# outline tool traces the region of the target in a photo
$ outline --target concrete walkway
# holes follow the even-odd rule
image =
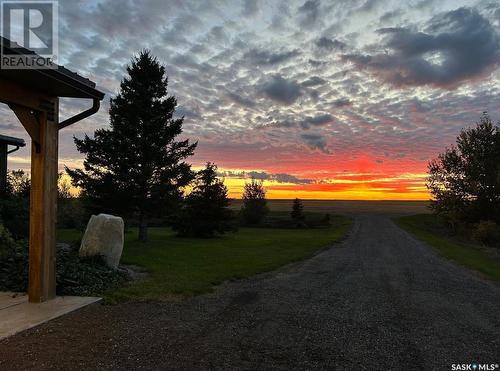
[[[29,303],[27,295],[22,293],[0,292],[0,340],[18,333],[78,309],[101,300],[100,298],[90,297],[57,297],[56,299],[42,303]]]

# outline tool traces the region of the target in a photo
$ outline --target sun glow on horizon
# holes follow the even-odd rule
[[[298,184],[282,182],[278,182],[274,180],[263,180],[263,184],[266,189],[268,199],[291,199],[295,198],[321,200],[429,200],[430,196],[425,184],[425,180],[426,174],[404,174],[399,176],[390,177],[382,175],[375,179],[325,179],[319,180],[306,184]],[[225,177],[224,182],[228,189],[229,197],[237,199],[241,198],[244,185],[251,178],[231,178]],[[358,176],[354,173],[352,177]]]
[[[416,173],[417,174],[408,173],[392,176],[367,172],[363,173],[343,173],[334,178],[311,180],[303,184],[264,179],[262,181],[265,188],[267,199],[292,199],[296,198],[314,200],[429,200],[430,196],[425,184],[426,174]],[[233,199],[241,199],[245,183],[250,182],[252,172],[235,169],[219,169],[222,173],[234,175],[230,176],[221,176],[228,190],[228,196]],[[72,186],[70,177],[64,173],[58,183],[68,185],[71,196],[79,196],[80,190]],[[267,173],[261,171],[254,171],[254,173],[263,175]],[[195,166],[193,170],[198,171],[203,167]],[[244,174],[244,176],[233,174]]]

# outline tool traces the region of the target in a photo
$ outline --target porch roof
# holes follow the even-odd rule
[[[53,69],[39,69],[35,68],[19,69],[0,69],[0,77],[17,83],[31,90],[50,96],[58,97],[81,98],[95,99],[102,100],[104,97],[104,93],[96,89],[95,83],[71,71],[63,66],[58,66]],[[32,55],[36,56],[37,54],[29,49],[23,48],[7,39],[0,36],[0,41],[4,56],[7,55]]]

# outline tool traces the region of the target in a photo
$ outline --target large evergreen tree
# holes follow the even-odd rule
[[[197,173],[192,192],[186,197],[183,209],[177,218],[173,228],[182,236],[210,237],[217,233],[222,234],[227,231],[232,230],[233,226],[231,225],[232,213],[229,207],[230,201],[227,195],[228,191],[222,180],[217,177],[217,166],[211,163],[207,163],[206,167]]]
[[[77,149],[86,156],[83,169],[70,170],[66,169],[74,184],[82,189],[82,196],[89,202],[92,212],[110,212],[127,217],[133,216],[139,219],[139,239],[146,242],[148,220],[162,211],[171,209],[173,204],[182,197],[183,188],[190,183],[194,175],[185,159],[193,154],[197,143],[192,144],[187,140],[175,140],[182,131],[183,118],[173,118],[177,103],[176,97],[167,94],[168,79],[163,65],[147,51],[143,51],[127,68],[128,75],[122,80],[120,92],[110,103],[110,129],[97,129],[93,138],[86,136],[82,139],[75,138]]]

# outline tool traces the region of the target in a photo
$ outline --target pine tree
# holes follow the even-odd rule
[[[177,105],[176,97],[167,94],[168,79],[165,69],[149,51],[142,51],[127,68],[128,75],[122,80],[119,94],[110,101],[110,129],[96,129],[93,139],[86,135],[83,139],[75,139],[77,149],[86,156],[84,163],[84,169],[66,170],[71,177],[74,185],[82,189],[82,194],[93,212],[110,212],[126,217],[137,217],[139,222],[139,240],[147,241],[148,220],[165,210],[171,210],[182,196],[183,188],[191,182],[194,175],[189,164],[183,161],[194,153],[197,143],[192,144],[187,140],[177,141],[176,137],[182,133],[183,118],[174,119],[173,115]]]
[[[302,222],[305,218],[304,214],[303,213],[303,205],[300,199],[296,198],[297,199],[294,199],[292,208],[291,217],[294,221],[298,222]]]
[[[242,216],[245,223],[251,225],[255,225],[261,223],[265,216],[268,214],[269,210],[267,206],[266,196],[266,192],[264,187],[262,181],[257,181],[253,178],[250,183],[246,183],[244,187],[243,200],[243,205],[241,211]]]
[[[197,173],[192,192],[185,198],[185,206],[174,224],[174,228],[181,236],[210,237],[217,233],[222,234],[225,232],[233,229],[231,223],[232,217],[232,213],[229,207],[230,201],[227,195],[228,191],[222,180],[217,178],[217,166],[211,163],[207,163],[206,167]]]

